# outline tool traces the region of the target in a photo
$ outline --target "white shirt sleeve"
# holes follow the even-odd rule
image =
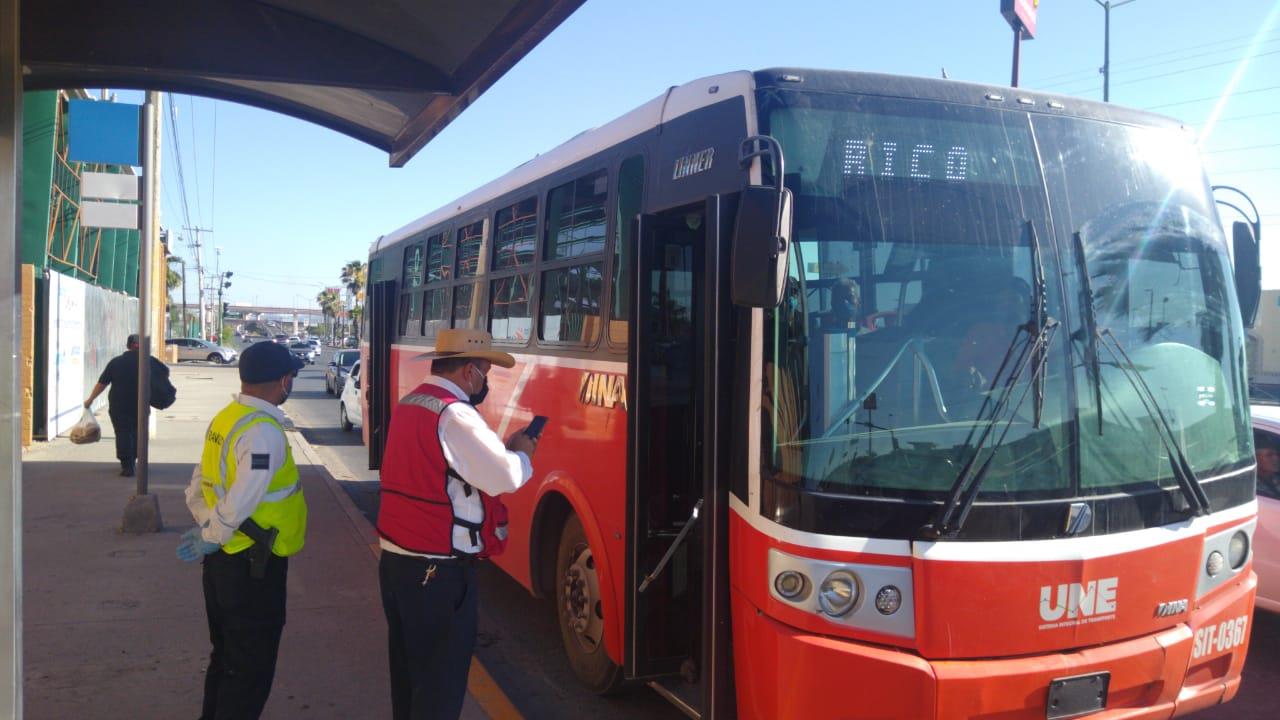
[[[200,467],[195,469],[192,486],[187,489],[188,504],[201,527],[203,540],[221,545],[228,543],[236,529],[251,515],[260,503],[273,476],[284,465],[287,442],[282,431],[274,423],[257,423],[239,435],[233,453],[236,464],[236,481],[212,509],[207,508],[201,495],[197,498],[205,516],[198,515],[192,501],[192,489],[199,493]],[[263,467],[254,468],[255,457],[258,465]]]
[[[449,465],[471,485],[489,495],[494,496],[515,491],[532,477],[532,467],[527,454],[508,451],[501,439],[486,423],[474,408],[464,403],[453,403],[440,415],[439,432],[445,458]]]

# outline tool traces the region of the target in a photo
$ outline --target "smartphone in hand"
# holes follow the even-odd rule
[[[549,417],[540,415],[534,417],[531,423],[523,432],[531,438],[536,439],[541,435]]]

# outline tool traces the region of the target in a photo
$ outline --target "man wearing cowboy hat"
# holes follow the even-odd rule
[[[380,587],[388,628],[393,716],[396,720],[460,717],[477,629],[477,591],[475,571],[476,560],[500,552],[505,542],[505,510],[495,496],[517,490],[530,479],[537,440],[520,429],[503,442],[474,408],[488,395],[487,373],[494,364],[510,369],[515,363],[513,356],[493,349],[489,332],[448,328],[439,333],[435,351],[418,357],[431,360],[431,375],[397,404],[391,417],[381,473],[378,531],[381,538]]]

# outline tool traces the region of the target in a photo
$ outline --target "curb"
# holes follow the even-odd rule
[[[308,464],[318,469],[327,487],[344,513],[356,533],[375,559],[379,556],[379,544],[377,535],[375,530],[340,485],[317,451],[305,438],[300,430],[292,429],[287,431],[291,445],[299,450]]]
[[[300,451],[307,463],[318,470],[328,488],[356,531],[375,559],[379,557],[381,551],[376,531],[339,484],[329,468],[320,457],[318,451],[309,443],[300,431],[295,428],[287,431],[291,444]],[[524,720],[523,716],[488,672],[478,658],[473,655],[468,677],[467,692],[491,720]],[[336,456],[334,460],[348,476],[354,476]]]

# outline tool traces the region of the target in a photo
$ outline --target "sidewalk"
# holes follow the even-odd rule
[[[181,534],[193,524],[182,495],[200,451],[207,422],[239,386],[235,368],[190,366],[172,368],[179,399],[171,408],[158,412],[158,435],[150,441],[150,492],[158,497],[165,529],[154,535],[130,536],[118,532],[124,506],[135,489],[135,479],[119,477],[110,425],[102,411],[103,438],[99,443],[80,447],[62,439],[38,447],[24,455],[23,486],[25,716],[31,718],[179,718],[199,715],[204,673],[210,647],[202,597],[200,566],[178,562],[174,553]],[[369,546],[373,532],[296,432],[289,433],[310,513],[306,547],[290,561],[287,625],[283,636],[277,673],[264,718],[390,718],[385,628],[379,597],[376,558]],[[463,718],[479,720],[488,717],[469,696]]]

